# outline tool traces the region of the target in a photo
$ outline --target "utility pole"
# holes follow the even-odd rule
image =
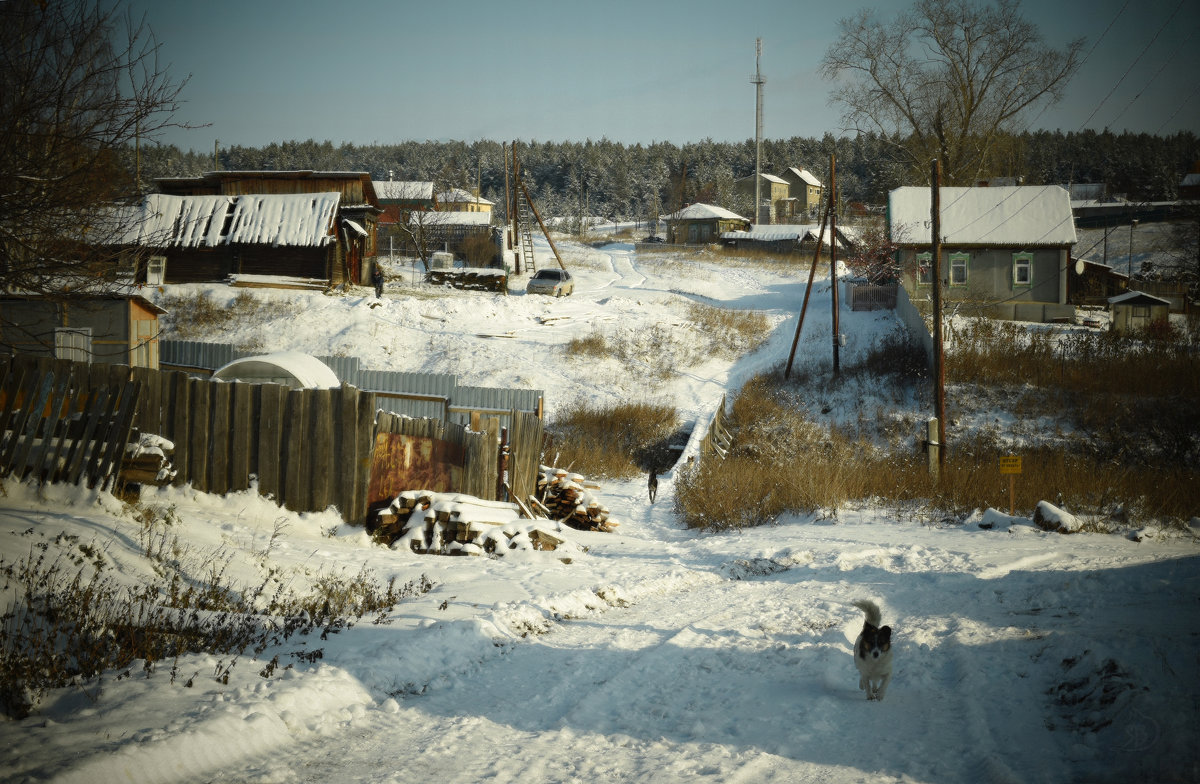
[[[766,77],[761,74],[760,63],[762,48],[761,38],[756,38],[756,72],[751,78],[751,83],[756,85],[756,123],[755,127],[756,151],[755,184],[755,196],[753,221],[756,225],[760,223],[761,197],[761,156],[763,121],[763,87],[766,82]]]
[[[823,206],[824,212],[820,224],[820,228],[815,245],[814,254],[799,318],[785,370],[785,380],[790,378],[794,358],[800,337],[813,284],[817,265],[822,246],[824,232],[829,214],[828,202]]]
[[[837,197],[836,172],[836,154],[831,152],[830,161],[830,199],[829,206],[830,228],[830,254],[831,258],[830,269],[832,304],[833,362],[833,374],[836,378],[840,373],[840,346],[839,303],[837,269],[836,210]]]
[[[937,421],[937,444],[930,447],[937,449],[939,468],[945,462],[945,379],[943,333],[942,277],[941,264],[942,242],[940,220],[940,187],[941,171],[940,160],[934,158],[931,169],[931,204],[932,274],[934,362],[934,379],[935,417]]]
[[[213,165],[213,171],[219,171],[218,153],[219,149],[219,139],[215,139],[214,142]]]

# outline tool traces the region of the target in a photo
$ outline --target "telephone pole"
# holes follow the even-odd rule
[[[941,264],[942,242],[940,222],[940,187],[941,171],[940,160],[933,159],[931,171],[931,224],[932,256],[931,260],[934,358],[934,377],[935,417],[937,421],[937,442],[936,446],[939,466],[945,464],[945,381],[943,331],[942,275]]]
[[[756,38],[756,73],[750,78],[751,83],[756,85],[756,123],[755,134],[756,146],[755,197],[753,221],[756,225],[760,223],[761,198],[761,156],[763,125],[763,88],[766,82],[766,77],[762,75],[760,67],[762,48],[761,38]]]

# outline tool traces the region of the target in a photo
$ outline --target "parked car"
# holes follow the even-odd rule
[[[537,271],[533,278],[528,282],[526,290],[528,294],[546,294],[558,297],[572,294],[574,286],[573,279],[569,272],[562,269],[546,268]]]
[[[651,235],[643,238],[642,242],[647,243],[665,243],[665,239],[659,236]]]

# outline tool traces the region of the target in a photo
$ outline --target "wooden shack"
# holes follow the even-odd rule
[[[155,369],[159,369],[159,316],[167,312],[142,296],[113,295],[84,295],[59,298],[12,295],[0,297],[0,352],[51,357],[91,363],[118,364]]]
[[[1121,334],[1129,334],[1148,328],[1153,322],[1166,321],[1169,317],[1170,301],[1139,291],[1129,291],[1124,294],[1109,298],[1108,302],[1111,310],[1111,330]]]

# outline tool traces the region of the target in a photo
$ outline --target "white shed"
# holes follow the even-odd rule
[[[316,358],[300,352],[279,352],[270,354],[241,358],[227,364],[215,371],[212,378],[217,380],[280,384],[295,389],[322,389],[340,387],[340,382],[333,370]]]

